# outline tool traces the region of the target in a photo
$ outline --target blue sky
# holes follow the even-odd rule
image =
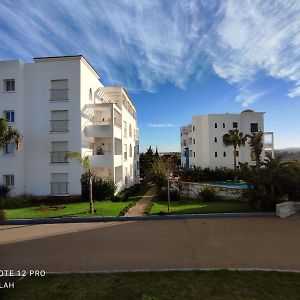
[[[220,1],[208,0],[174,1],[160,0],[149,0],[55,1],[26,1],[0,0],[0,60],[19,58],[29,63],[34,56],[45,56],[83,54],[101,75],[101,81],[106,85],[123,85],[129,92],[138,110],[138,118],[141,135],[141,149],[158,146],[160,151],[179,151],[179,127],[191,121],[192,115],[212,113],[239,112],[246,108],[265,112],[265,131],[275,131],[275,148],[300,147],[300,0],[251,0],[224,0]]]

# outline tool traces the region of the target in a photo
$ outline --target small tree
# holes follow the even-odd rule
[[[263,148],[263,133],[264,132],[260,131],[257,133],[253,133],[250,135],[246,135],[248,142],[251,148],[251,154],[254,158],[255,156],[256,165],[256,169],[259,170],[260,166],[260,158]]]
[[[156,159],[151,165],[149,169],[147,170],[146,175],[146,180],[150,181],[156,184],[159,189],[163,188],[161,187],[166,187],[167,185],[169,175],[169,171],[162,159]]]
[[[225,147],[232,146],[233,146],[234,151],[233,152],[234,160],[234,164],[235,180],[236,182],[237,168],[237,159],[236,161],[237,153],[237,147],[245,146],[245,145],[247,138],[248,137],[244,136],[242,132],[241,132],[237,129],[230,129],[228,133],[223,135],[223,143]]]
[[[92,185],[93,175],[91,169],[90,161],[88,156],[81,157],[81,154],[78,152],[69,152],[66,154],[66,158],[74,159],[80,162],[83,168],[84,168],[87,173],[89,185],[89,202],[90,208],[89,212],[92,213],[94,213],[93,197]]]

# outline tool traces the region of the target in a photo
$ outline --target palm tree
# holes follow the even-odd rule
[[[228,133],[223,135],[223,143],[225,147],[232,146],[233,146],[234,152],[233,151],[234,157],[234,170],[235,174],[236,174],[237,168],[237,164],[236,160],[237,154],[237,147],[245,146],[245,145],[247,138],[248,137],[244,136],[242,132],[241,132],[237,129],[230,129]],[[235,181],[236,179],[236,175],[235,176]]]
[[[260,158],[263,148],[263,133],[264,132],[260,131],[257,133],[253,133],[250,135],[246,135],[248,142],[251,148],[251,155],[255,157],[256,165],[256,169],[259,170],[260,166]]]
[[[78,152],[73,152],[71,151],[67,153],[65,157],[66,159],[71,158],[69,159],[74,159],[80,162],[82,166],[85,170],[87,172],[89,185],[89,200],[90,208],[89,212],[91,213],[94,213],[93,197],[92,187],[92,183],[93,175],[91,169],[90,161],[88,156],[81,157],[81,154]]]
[[[0,119],[0,149],[2,149],[9,144],[14,143],[16,144],[17,151],[19,149],[22,138],[22,136],[17,130],[12,128],[7,122],[5,119],[1,118]]]

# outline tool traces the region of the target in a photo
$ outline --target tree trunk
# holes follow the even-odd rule
[[[93,199],[92,184],[92,175],[90,170],[88,171],[89,177],[89,199],[90,209],[90,213],[94,213]]]
[[[234,159],[234,180],[236,183],[237,179],[237,170],[236,155],[236,146],[234,146],[234,153],[233,151]]]
[[[256,170],[259,171],[260,167],[260,156],[256,156]]]

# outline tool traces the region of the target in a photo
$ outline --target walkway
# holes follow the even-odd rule
[[[150,203],[152,199],[156,194],[156,187],[151,187],[147,192],[142,198],[142,199],[137,202],[134,206],[129,209],[129,211],[124,215],[127,216],[141,216],[143,215],[145,210]]]
[[[111,227],[108,223],[86,224],[75,224],[74,232],[62,233],[63,228],[70,230],[71,224],[40,225],[17,227],[9,229],[6,225],[4,231],[15,240],[19,237],[25,239],[26,234],[31,239],[0,245],[0,264],[2,269],[10,269],[21,270],[25,269],[67,272],[117,270],[155,269],[176,268],[252,268],[300,270],[300,219],[297,215],[286,219],[281,219],[274,217],[265,217],[199,219],[117,222]],[[55,235],[38,238],[28,234],[34,227],[46,236],[50,232],[54,234],[54,228],[61,233]],[[95,228],[86,228],[93,225]]]

